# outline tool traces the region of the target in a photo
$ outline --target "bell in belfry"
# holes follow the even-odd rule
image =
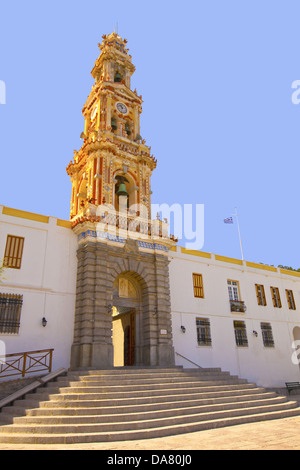
[[[128,196],[128,194],[125,183],[126,181],[128,184],[128,180],[123,176],[119,175],[115,177],[119,182],[119,186],[116,193],[118,197],[121,196]]]
[[[117,71],[114,78],[114,82],[120,82],[122,81],[122,77],[119,72],[120,71]]]
[[[117,191],[117,196],[128,196],[128,193],[126,189],[125,183],[120,183],[119,187]]]

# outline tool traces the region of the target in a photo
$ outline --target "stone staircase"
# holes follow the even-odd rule
[[[49,383],[44,387],[38,388],[36,393],[30,393],[22,400],[16,400],[13,406],[4,407],[0,415],[0,443],[37,444],[56,444],[89,443],[143,439],[173,435],[232,425],[300,415],[298,404],[229,374],[218,369],[183,369],[175,366],[174,368],[118,368],[110,370],[93,370],[81,372],[69,372],[67,376],[58,378],[56,382]]]

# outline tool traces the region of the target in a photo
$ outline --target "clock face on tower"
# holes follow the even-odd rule
[[[128,111],[126,105],[120,102],[119,101],[116,105],[117,110],[123,114],[126,114]]]

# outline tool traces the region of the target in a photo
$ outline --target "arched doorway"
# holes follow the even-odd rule
[[[292,360],[295,365],[298,364],[298,365],[300,369],[300,327],[295,327],[293,330],[293,337],[294,341],[293,345],[294,351],[292,356]]]
[[[133,275],[129,273],[118,276],[114,284],[112,318],[112,336],[114,363],[114,367],[131,366],[135,365],[139,356],[138,351],[141,340],[139,333],[140,332],[141,294],[141,286],[137,279],[132,279]]]

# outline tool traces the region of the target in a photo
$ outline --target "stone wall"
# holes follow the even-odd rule
[[[0,382],[0,400],[1,400],[29,385],[37,380],[37,377],[31,377],[27,378],[24,378],[11,380],[7,380]]]

